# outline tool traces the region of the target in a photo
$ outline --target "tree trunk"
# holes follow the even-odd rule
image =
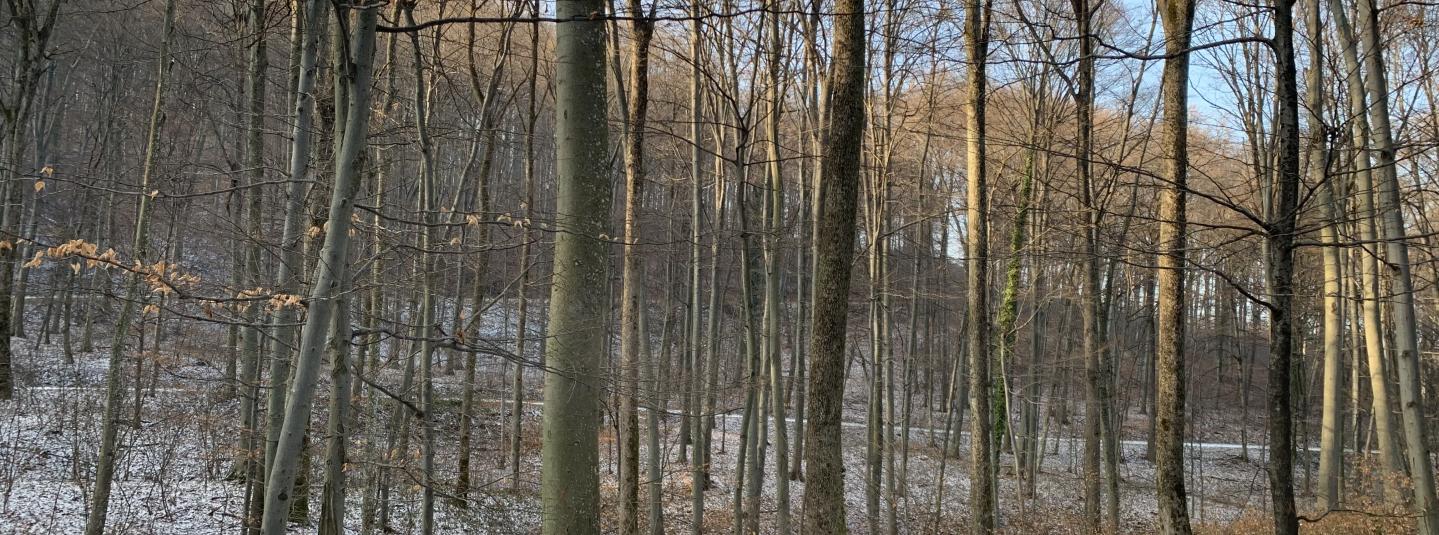
[[[1439,535],[1439,501],[1436,497],[1433,471],[1425,432],[1417,326],[1411,267],[1396,165],[1394,136],[1390,124],[1389,95],[1380,34],[1379,8],[1374,0],[1360,0],[1358,4],[1358,30],[1363,47],[1365,85],[1370,101],[1368,111],[1371,129],[1370,148],[1374,154],[1379,203],[1377,216],[1382,222],[1382,235],[1386,248],[1386,266],[1392,287],[1391,305],[1401,413],[1420,535]]]
[[[1156,413],[1155,418],[1156,486],[1160,532],[1166,535],[1188,535],[1191,531],[1184,480],[1185,334],[1186,203],[1189,51],[1195,7],[1194,0],[1162,0],[1159,5],[1165,37],[1166,58],[1163,71],[1160,97],[1163,101],[1161,126],[1163,174],[1166,185],[1160,192],[1157,291]]]
[[[106,396],[99,451],[95,472],[95,483],[85,528],[85,535],[102,535],[105,531],[108,505],[119,451],[118,430],[122,398],[122,363],[131,322],[137,304],[148,291],[141,287],[145,275],[137,271],[129,274],[127,278],[125,299],[115,324],[106,377]],[[139,191],[149,191],[154,178],[160,133],[164,115],[166,89],[173,66],[170,55],[175,33],[175,0],[166,0],[164,7],[164,19],[155,88],[149,120]],[[153,196],[139,195],[134,237],[132,244],[134,261],[141,266],[148,266],[149,244],[148,227]],[[11,280],[8,270],[0,270],[5,281]],[[8,387],[8,369],[3,372],[4,387]],[[8,325],[8,318],[0,318],[0,329]],[[8,336],[0,336],[0,343],[8,347]],[[8,312],[9,306],[0,308]]]
[[[1293,16],[1294,0],[1275,0],[1274,39],[1277,111],[1277,170],[1273,206],[1267,226],[1267,278],[1270,295],[1269,415],[1268,422],[1269,444],[1268,467],[1275,532],[1279,535],[1297,535],[1299,529],[1294,495],[1293,466],[1294,448],[1291,381],[1292,357],[1294,353],[1294,312],[1293,307],[1294,247],[1300,175],[1297,78],[1295,62]]]
[[[846,329],[860,168],[860,151],[864,126],[865,57],[864,0],[836,0],[834,24],[832,73],[823,158],[815,232],[814,319],[811,341],[811,359],[805,463],[806,491],[804,495],[805,533],[846,534],[843,480],[844,464],[841,454],[841,410],[843,402]]]
[[[1106,382],[1100,353],[1104,350],[1103,330],[1100,324],[1100,269],[1098,256],[1097,237],[1100,212],[1095,196],[1090,163],[1092,156],[1094,61],[1090,27],[1093,13],[1087,0],[1072,0],[1080,37],[1076,95],[1076,110],[1078,149],[1076,164],[1078,171],[1080,196],[1084,211],[1081,263],[1082,279],[1081,315],[1086,376],[1086,399],[1083,464],[1085,527],[1091,533],[1101,533],[1101,503],[1102,490],[1101,455],[1102,423],[1107,410],[1105,404]]]
[[[704,522],[704,492],[707,485],[708,469],[706,464],[709,448],[708,422],[713,418],[704,402],[704,393],[707,389],[705,357],[701,343],[701,270],[702,266],[700,225],[702,217],[701,190],[703,139],[701,120],[703,116],[703,84],[699,56],[701,52],[701,4],[697,0],[691,4],[691,14],[696,17],[691,23],[689,37],[690,52],[692,59],[690,73],[690,176],[691,182],[690,198],[691,210],[690,225],[689,298],[687,350],[691,373],[689,403],[692,409],[691,424],[693,451],[691,458],[692,535],[701,535]]]
[[[774,430],[775,496],[777,511],[775,519],[776,530],[782,534],[790,534],[790,517],[788,429],[782,365],[780,317],[782,300],[780,274],[782,260],[779,249],[780,236],[783,231],[783,205],[782,155],[780,148],[780,121],[783,108],[780,74],[782,55],[778,3],[771,0],[771,7],[777,11],[768,14],[769,50],[769,115],[767,122],[769,157],[768,183],[764,200],[765,226],[764,237],[765,285],[763,325],[764,335],[764,360],[769,363],[768,370],[771,390],[770,399]]]
[[[625,150],[626,192],[624,212],[624,232],[621,317],[621,344],[619,393],[620,397],[620,475],[619,479],[620,505],[620,534],[627,535],[638,533],[639,504],[639,445],[641,432],[638,420],[641,356],[642,347],[647,344],[640,329],[641,316],[644,312],[644,262],[638,249],[640,217],[643,203],[643,190],[645,179],[644,131],[648,102],[648,78],[649,42],[652,35],[652,24],[645,20],[640,0],[629,0],[630,15],[635,17],[631,24],[630,79]]]
[[[435,470],[435,435],[433,414],[433,368],[436,338],[440,333],[436,319],[435,260],[432,252],[437,241],[434,234],[438,204],[436,199],[438,191],[433,145],[429,130],[429,99],[428,80],[418,31],[410,33],[413,56],[414,80],[415,124],[421,161],[418,186],[419,238],[420,315],[416,330],[420,338],[420,368],[419,417],[422,433],[421,456],[421,533],[429,535],[434,532]],[[402,4],[406,22],[411,25],[415,24],[413,3]],[[347,131],[356,125],[349,124]]]
[[[345,296],[350,287],[347,280],[341,284],[347,290],[337,299],[333,331],[330,337],[328,351],[331,362],[331,379],[332,389],[326,433],[326,455],[319,531],[320,535],[343,535],[344,529],[346,486],[347,441],[350,430],[349,415],[352,391],[349,360],[351,329],[349,318],[349,299]]]
[[[1376,221],[1374,170],[1367,142],[1371,139],[1364,82],[1361,78],[1359,44],[1345,14],[1347,9],[1337,0],[1330,0],[1331,12],[1338,35],[1346,72],[1346,87],[1348,94],[1352,142],[1356,150],[1353,161],[1357,202],[1354,208],[1359,241],[1364,244],[1359,249],[1361,304],[1373,410],[1371,416],[1378,445],[1383,484],[1379,487],[1387,499],[1398,500],[1397,481],[1406,475],[1393,428],[1393,419],[1389,403],[1388,365],[1383,346],[1384,340],[1378,267],[1379,243],[1380,236]]]
[[[326,336],[331,330],[337,297],[348,266],[349,232],[359,177],[358,161],[369,133],[370,89],[377,19],[376,6],[360,10],[353,27],[353,60],[344,63],[352,72],[346,77],[350,86],[342,150],[336,154],[335,175],[324,246],[320,253],[321,261],[316,264],[310,296],[306,303],[308,312],[301,334],[294,376],[288,398],[279,442],[275,450],[274,464],[266,481],[264,514],[262,522],[263,535],[282,535],[285,531],[291,496],[304,437],[310,414]]]
[[[1320,230],[1323,260],[1323,326],[1324,348],[1322,413],[1320,446],[1318,508],[1322,511],[1333,511],[1341,501],[1340,487],[1344,451],[1343,430],[1344,377],[1343,362],[1344,330],[1342,272],[1338,232],[1342,222],[1334,186],[1330,174],[1330,159],[1327,144],[1328,133],[1323,114],[1323,37],[1322,14],[1320,0],[1309,0],[1306,4],[1306,24],[1310,33],[1310,61],[1306,97],[1307,120],[1309,132],[1309,171],[1313,183],[1319,184],[1318,203],[1323,216],[1323,226]]]
[[[966,199],[967,216],[966,289],[968,324],[969,400],[972,416],[970,425],[971,471],[970,501],[972,510],[971,534],[988,535],[995,531],[996,506],[994,462],[992,455],[990,391],[992,387],[990,373],[990,319],[988,303],[988,204],[989,196],[986,173],[986,70],[991,2],[987,0],[966,0],[964,42],[969,64],[967,84],[966,133],[968,189]]]
[[[11,102],[2,103],[8,131],[0,140],[0,151],[9,163],[0,183],[0,192],[4,201],[0,206],[0,229],[13,237],[21,236],[20,220],[22,205],[21,165],[27,144],[24,134],[29,120],[44,61],[50,54],[48,46],[61,0],[51,0],[46,16],[42,17],[36,10],[34,2],[9,2],[9,25],[15,28],[17,46],[15,63],[10,66],[15,86]],[[19,243],[13,238],[3,241],[5,247],[0,247],[0,302],[5,305],[0,307],[0,400],[13,399],[12,351],[12,297],[16,294],[15,273]],[[157,112],[152,115],[152,123],[158,122],[160,118]],[[162,48],[161,60],[168,51]],[[161,80],[166,72],[162,65]],[[152,131],[159,126],[152,124]]]
[[[603,292],[592,291],[593,282],[606,280],[608,245],[596,238],[609,232],[612,187],[608,170],[604,21],[593,16],[604,11],[600,0],[581,0],[557,3],[557,17],[569,21],[555,26],[557,209],[555,247],[546,362],[554,371],[546,375],[543,433],[541,497],[544,509],[543,532],[548,535],[599,533],[598,429],[599,421],[599,385],[592,383],[605,359],[604,313],[608,306]]]

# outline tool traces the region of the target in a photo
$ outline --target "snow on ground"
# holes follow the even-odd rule
[[[123,446],[107,534],[169,534],[238,533],[245,486],[228,479],[237,433],[238,402],[220,396],[224,350],[206,337],[173,339],[174,349],[145,357],[141,395],[143,408],[138,428],[132,425],[134,390],[127,386],[121,438]],[[58,346],[35,346],[19,341],[17,399],[0,404],[0,534],[69,534],[83,529],[98,441],[107,350],[77,354],[75,364],[66,363]],[[486,398],[475,420],[474,492],[468,508],[453,507],[443,497],[455,475],[456,414],[459,374],[437,377],[438,480],[447,483],[436,515],[439,533],[537,534],[541,514],[538,496],[538,404],[526,405],[526,450],[521,462],[519,489],[511,490],[510,470],[499,465],[507,447],[498,399],[506,394],[496,366],[481,368],[480,395]],[[1000,497],[1002,524],[1012,533],[1077,533],[1083,500],[1077,459],[1083,444],[1072,438],[1078,423],[1055,432],[1048,443],[1035,498],[1022,499],[1010,455],[1001,455]],[[968,522],[968,455],[942,460],[942,432],[914,429],[907,475],[896,507],[901,533],[963,533]],[[1196,521],[1222,525],[1262,507],[1267,493],[1259,448],[1251,447],[1252,461],[1240,461],[1233,445],[1193,445],[1188,451],[1192,516]],[[707,531],[728,531],[732,516],[739,417],[735,412],[718,421],[712,488],[705,494]],[[1150,532],[1154,513],[1153,465],[1142,458],[1143,441],[1123,444],[1122,518],[1127,532]],[[691,523],[689,466],[678,462],[675,420],[666,421],[664,507],[669,532],[688,532]],[[868,532],[863,475],[865,431],[853,406],[844,429],[848,521],[856,533]],[[410,459],[391,473],[395,486],[390,502],[390,527],[397,533],[419,532],[418,433],[412,434]],[[363,491],[376,465],[358,458],[350,468],[346,532],[360,533]],[[607,522],[614,522],[615,463],[612,429],[607,425],[601,443],[601,472]],[[363,424],[349,448],[353,457],[385,443],[381,424]],[[767,466],[761,509],[763,527],[773,525],[776,471]],[[317,456],[311,467],[311,524],[294,528],[293,533],[314,533],[322,462]],[[804,482],[791,483],[794,521],[800,521]],[[319,399],[313,429],[323,434],[324,400]],[[398,370],[391,366],[383,371],[382,380],[398,382]],[[541,378],[532,374],[527,380],[532,400]],[[968,452],[967,435],[960,434],[961,451]],[[382,406],[375,422],[386,420]],[[773,445],[765,456],[773,464]]]

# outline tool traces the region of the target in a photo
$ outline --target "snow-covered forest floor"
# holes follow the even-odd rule
[[[163,350],[144,352],[139,392],[127,379],[118,479],[106,532],[119,535],[239,533],[246,486],[228,478],[239,432],[237,399],[223,396],[224,334],[217,329],[197,329],[162,340]],[[98,448],[108,350],[97,341],[97,351],[76,354],[73,364],[66,361],[57,336],[49,346],[17,340],[17,395],[13,401],[0,403],[0,533],[67,534],[83,530],[93,467]],[[498,363],[480,367],[480,398],[473,451],[474,488],[468,508],[438,499],[437,526],[439,533],[538,533],[540,514],[537,485],[539,478],[538,403],[527,404],[519,487],[512,490],[509,468],[500,465],[507,451],[500,400],[506,394]],[[1010,455],[1001,456],[1000,501],[1006,533],[1080,533],[1083,498],[1079,464],[1081,424],[1077,418],[1050,433],[1034,498],[1022,498]],[[1263,519],[1268,487],[1260,447],[1250,446],[1251,459],[1241,460],[1238,446],[1217,440],[1190,446],[1187,453],[1191,515],[1205,533],[1246,533],[1247,519]],[[897,506],[901,533],[965,533],[969,483],[967,454],[942,460],[943,432],[926,428],[924,413],[916,411],[906,478]],[[1155,508],[1152,463],[1145,460],[1141,433],[1123,443],[1121,502],[1124,531],[1138,533],[1152,532]],[[718,423],[713,487],[706,495],[706,532],[730,532],[739,421],[737,410]],[[360,533],[362,504],[383,438],[383,406],[379,416],[368,414],[350,444],[347,531]],[[851,400],[845,428],[849,526],[856,533],[868,533],[863,475],[865,439],[862,396]],[[664,465],[665,520],[669,533],[690,531],[690,468],[678,460],[677,425],[665,421]],[[393,472],[388,526],[396,533],[418,533],[420,496],[417,439],[411,441],[411,457]],[[437,377],[438,482],[454,482],[460,373]],[[317,516],[325,403],[317,402],[310,473],[310,525],[294,527],[294,533],[312,533]],[[613,429],[607,424],[600,442],[606,521],[614,522],[615,465]],[[772,451],[767,460],[761,526],[772,526],[775,474]],[[799,519],[804,483],[792,483],[794,518]],[[542,380],[538,374],[527,378],[532,400]],[[378,380],[397,382],[398,371],[391,366]],[[1392,533],[1383,521],[1357,524]],[[142,403],[136,426],[134,400]],[[1248,437],[1263,436],[1257,424]]]

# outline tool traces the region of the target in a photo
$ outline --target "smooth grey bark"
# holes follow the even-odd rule
[[[1394,328],[1393,339],[1400,399],[1400,408],[1416,513],[1418,517],[1417,530],[1421,535],[1439,535],[1439,500],[1436,496],[1434,478],[1425,427],[1417,326],[1411,263],[1405,228],[1400,187],[1396,164],[1394,134],[1391,126],[1387,77],[1383,60],[1385,51],[1380,41],[1381,31],[1378,4],[1373,0],[1359,0],[1357,27],[1363,49],[1365,88],[1369,96],[1370,148],[1374,155],[1378,202],[1376,218],[1380,219],[1386,254],[1385,265],[1393,294],[1389,300]]]
[[[360,172],[357,163],[367,144],[371,101],[370,94],[377,19],[377,5],[360,10],[351,27],[351,49],[353,55],[336,67],[348,71],[349,92],[343,141],[335,159],[335,176],[324,242],[312,279],[313,283],[306,305],[308,312],[300,336],[300,345],[273,465],[266,480],[264,513],[261,525],[264,535],[282,535],[285,531],[292,491],[300,459],[302,444],[308,423],[326,339],[331,330],[336,302],[348,267],[349,233],[354,205],[354,193],[358,188]]]
[[[237,224],[243,221],[244,233],[238,246],[241,258],[239,279],[252,288],[263,288],[265,281],[261,274],[261,224],[264,191],[259,185],[264,179],[264,117],[268,61],[265,22],[266,0],[252,0],[247,7],[248,35],[248,62],[245,77],[244,175],[247,188],[243,195],[244,207],[236,207]],[[271,465],[274,445],[278,437],[285,384],[289,374],[288,359],[271,359],[266,410],[269,416],[264,451],[254,445],[238,453],[247,459],[247,483],[251,488],[247,527],[253,531],[261,514],[263,480]],[[242,329],[240,357],[244,369],[257,377],[262,360],[264,329],[264,308],[257,303],[251,303],[244,312],[247,325]],[[260,467],[248,466],[257,459],[264,462]],[[251,410],[259,411],[257,395]],[[256,393],[262,388],[258,381],[252,387]],[[258,434],[258,415],[253,418],[256,426],[254,433]],[[292,340],[286,339],[276,347],[286,346]]]
[[[593,291],[592,283],[606,279],[608,246],[602,238],[609,233],[612,187],[608,170],[608,149],[605,66],[606,48],[604,21],[595,16],[605,11],[601,0],[576,0],[556,3],[558,23],[555,28],[556,116],[557,229],[550,301],[549,327],[550,337],[546,350],[545,409],[543,428],[541,499],[544,510],[542,532],[548,535],[599,533],[598,427],[600,385],[595,383],[607,347],[603,319],[608,306],[605,293]]]
[[[669,359],[670,331],[670,320],[666,317],[660,337],[661,354],[657,360],[648,342],[650,338],[649,315],[647,310],[641,310],[640,322],[643,344],[641,358],[644,370],[643,378],[648,390],[645,402],[648,406],[645,431],[647,455],[645,480],[648,492],[647,532],[651,535],[663,535],[665,529],[663,511],[663,490],[664,476],[662,465],[664,457],[661,447],[661,436],[660,421],[665,410],[665,402],[661,393],[661,378],[665,375],[660,369],[660,365]]]
[[[109,501],[119,449],[118,430],[122,398],[122,368],[130,326],[137,305],[146,291],[141,285],[146,274],[133,270],[127,277],[125,298],[115,325],[106,374],[106,396],[99,451],[95,472],[95,482],[85,527],[85,535],[103,535],[105,528]],[[164,114],[166,90],[173,65],[171,54],[175,32],[175,0],[165,0],[161,43],[157,61],[157,73],[146,138],[144,159],[138,191],[148,192],[154,179],[160,132]],[[153,197],[145,194],[139,195],[132,246],[134,260],[140,266],[148,266],[149,248],[148,228]],[[0,329],[9,324],[6,318],[0,318]],[[0,344],[8,345],[8,337],[0,336]],[[0,310],[8,310],[9,306],[0,306]],[[10,278],[7,272],[3,275],[6,280]]]
[[[305,230],[305,203],[309,186],[314,181],[310,166],[312,156],[319,56],[329,17],[329,3],[321,0],[305,0],[302,20],[297,31],[301,39],[298,76],[295,80],[294,125],[292,129],[285,214],[280,245],[281,257],[276,269],[275,292],[293,296],[301,291],[299,275],[304,269],[303,243]],[[270,422],[266,460],[273,460],[273,447],[282,424],[284,398],[297,332],[298,313],[293,306],[281,306],[273,315],[271,327],[274,338],[272,344],[269,399]],[[263,5],[258,1],[254,9],[263,16]],[[259,190],[253,190],[250,195],[258,195]],[[250,238],[259,239],[257,233]],[[264,40],[260,34],[255,39]]]
[[[336,301],[333,328],[328,344],[328,352],[330,357],[332,390],[325,438],[326,447],[319,531],[320,535],[340,535],[344,533],[345,504],[347,480],[345,466],[348,460],[347,447],[351,425],[350,418],[352,386],[349,358],[352,331],[349,318],[349,299],[347,295],[351,285],[347,281],[341,284],[343,289]]]

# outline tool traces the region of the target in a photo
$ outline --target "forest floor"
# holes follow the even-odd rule
[[[141,370],[139,423],[134,426],[134,380],[128,381],[120,461],[106,532],[117,535],[238,533],[246,486],[229,479],[238,433],[238,402],[219,395],[225,353],[220,330],[170,337],[161,352],[146,351]],[[0,534],[66,534],[82,532],[99,438],[108,349],[76,354],[73,364],[65,360],[57,338],[52,345],[16,340],[16,399],[0,404]],[[499,400],[505,390],[498,363],[479,369],[481,402],[476,419],[474,490],[468,507],[457,507],[438,499],[438,533],[538,533],[539,404],[527,404],[519,487],[511,489],[511,470],[500,465],[506,451]],[[1259,447],[1250,446],[1251,459],[1241,459],[1238,444],[1204,443],[1189,446],[1186,457],[1192,517],[1206,533],[1230,533],[1266,514],[1267,483]],[[1078,461],[1082,446],[1078,423],[1058,429],[1048,443],[1034,498],[1021,498],[1010,455],[1002,455],[999,500],[1005,533],[1080,533],[1083,497]],[[969,473],[967,455],[943,460],[942,431],[919,428],[911,436],[908,470],[896,508],[900,533],[964,533],[968,524]],[[1151,533],[1156,506],[1152,464],[1143,459],[1144,443],[1138,434],[1123,443],[1121,513],[1124,532]],[[733,413],[718,424],[712,487],[706,494],[706,533],[730,531],[739,420]],[[844,429],[848,523],[854,533],[868,533],[863,472],[866,439],[860,400],[852,400]],[[689,465],[678,462],[677,434],[673,422],[666,422],[664,505],[666,532],[688,533],[691,521]],[[363,489],[376,464],[368,461],[384,439],[380,425],[362,425],[350,447],[347,532],[360,532]],[[391,472],[396,487],[390,499],[389,526],[396,533],[418,533],[418,457]],[[438,481],[454,481],[458,401],[445,401],[436,412]],[[615,487],[614,434],[607,428],[601,440],[602,493],[607,520],[613,528]],[[761,526],[773,525],[775,472],[772,463],[765,471]],[[461,374],[437,377],[437,400],[456,400]],[[310,492],[318,498],[322,448],[316,438]],[[796,480],[791,487],[795,522],[799,522],[804,483]],[[314,533],[319,501],[312,498],[309,526],[295,526],[293,533]],[[320,399],[313,428],[323,433],[324,399]],[[541,382],[536,374],[527,379],[532,388]]]

